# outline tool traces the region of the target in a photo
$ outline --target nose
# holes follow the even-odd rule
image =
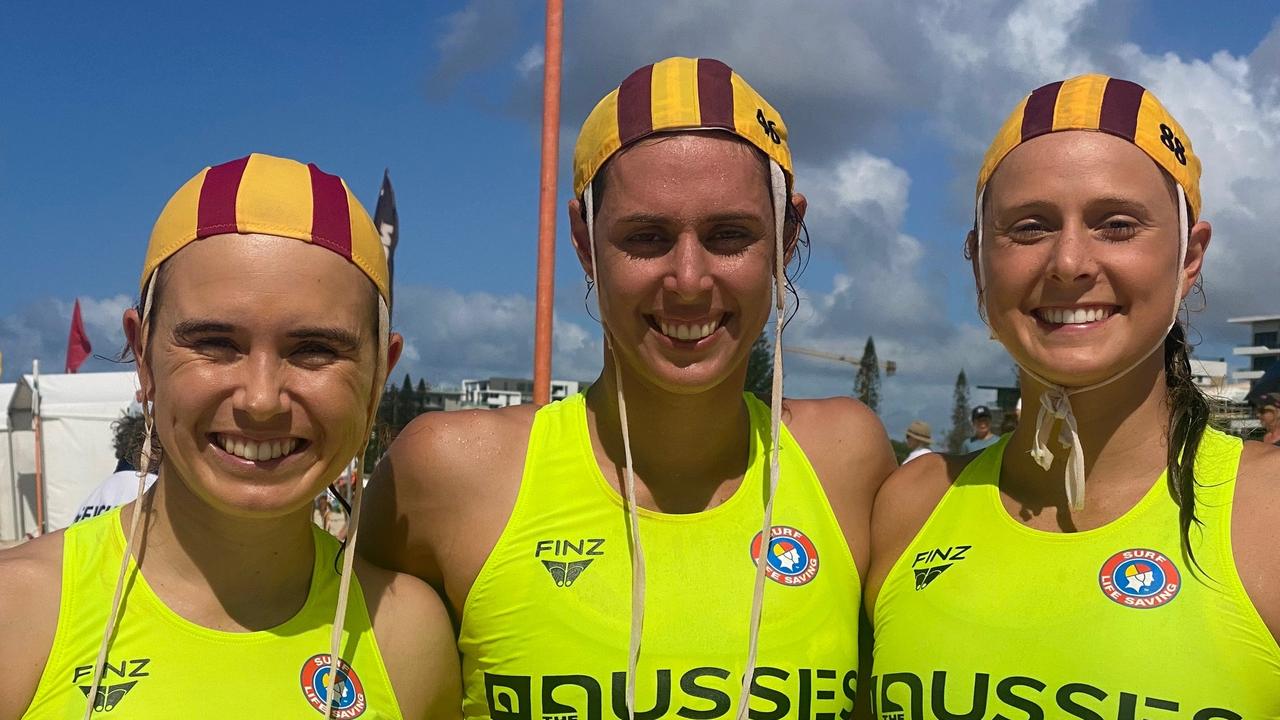
[[[663,289],[673,294],[681,301],[694,302],[711,290],[713,283],[711,272],[710,254],[693,231],[689,231],[681,234],[669,256],[671,263],[663,282]]]
[[[284,386],[282,363],[265,353],[257,353],[250,356],[243,365],[242,377],[233,399],[233,409],[246,413],[253,421],[265,422],[289,411],[291,402]]]
[[[1092,278],[1096,274],[1097,266],[1092,250],[1092,240],[1089,229],[1082,222],[1074,221],[1066,223],[1053,244],[1046,271],[1051,278],[1062,284],[1071,284]]]

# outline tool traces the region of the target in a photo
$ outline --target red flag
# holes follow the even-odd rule
[[[75,373],[91,353],[92,347],[85,330],[81,315],[80,305],[77,298],[74,307],[66,354],[65,373]]]

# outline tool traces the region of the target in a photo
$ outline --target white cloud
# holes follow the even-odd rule
[[[4,382],[13,382],[20,374],[31,373],[33,359],[39,359],[42,372],[59,373],[63,371],[75,298],[45,298],[31,303],[0,319],[0,351],[3,355],[3,371],[0,377]],[[123,349],[124,337],[121,325],[122,313],[134,302],[128,296],[122,294],[104,298],[80,297],[81,311],[86,333],[92,346],[92,355],[80,369],[85,372],[131,369],[132,365],[121,365],[111,362]]]

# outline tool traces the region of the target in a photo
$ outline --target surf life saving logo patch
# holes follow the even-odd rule
[[[331,717],[339,720],[348,720],[359,717],[367,708],[367,699],[361,682],[358,676],[348,663],[339,659],[338,680],[335,684],[329,680],[331,655],[326,653],[315,655],[305,661],[301,669],[300,682],[303,694],[312,707],[323,715],[328,699],[328,693],[332,690],[336,692]]]
[[[1113,601],[1128,607],[1147,609],[1162,606],[1172,601],[1177,595],[1181,586],[1180,572],[1172,561],[1162,553],[1148,549],[1129,549],[1114,554],[1103,563],[1099,575],[1099,583],[1104,594]]]
[[[812,541],[800,530],[787,526],[773,526],[771,530],[771,537],[767,551],[764,553],[766,562],[765,575],[777,583],[789,586],[797,586],[807,584],[815,578],[819,569],[819,559],[818,552]],[[758,564],[761,557],[762,533],[758,532],[751,542],[751,554],[753,561]]]

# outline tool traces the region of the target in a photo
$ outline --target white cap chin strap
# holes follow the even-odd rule
[[[1046,387],[1040,398],[1040,407],[1037,416],[1033,447],[1029,452],[1036,464],[1046,471],[1051,468],[1056,455],[1049,449],[1048,440],[1055,420],[1062,421],[1057,438],[1062,447],[1070,451],[1065,472],[1065,492],[1072,511],[1083,511],[1085,499],[1085,476],[1084,457],[1076,419],[1070,401],[1070,397],[1106,386],[1126,375],[1164,347],[1166,337],[1177,321],[1183,290],[1183,271],[1189,240],[1189,230],[1185,190],[1176,182],[1179,228],[1179,251],[1176,272],[1177,284],[1169,323],[1156,345],[1147,353],[1123,370],[1098,383],[1083,387],[1071,388],[1051,382],[1025,366],[1019,366],[1023,371]],[[982,253],[984,188],[978,197],[976,215],[976,249],[979,274],[981,301],[985,310],[986,271]]]
[[[779,444],[782,402],[782,344],[785,292],[784,275],[785,259],[786,177],[780,165],[770,158],[771,193],[775,222],[775,261],[773,291],[775,310],[775,335],[771,397],[771,440],[768,493],[764,511],[760,556],[757,561],[749,626],[748,653],[736,720],[748,720],[748,706],[757,661],[759,628],[762,615],[767,555],[771,543],[773,506],[779,479]],[[588,183],[583,193],[584,212],[591,255],[591,278],[597,290],[597,303],[602,321],[606,346],[613,360],[619,418],[624,450],[624,492],[626,500],[632,565],[631,631],[627,655],[628,663],[625,697],[629,720],[634,720],[636,676],[643,632],[645,596],[645,563],[641,541],[637,504],[635,498],[635,482],[620,361],[607,326],[603,324],[604,313],[598,267],[594,227],[595,216],[592,184]]]

